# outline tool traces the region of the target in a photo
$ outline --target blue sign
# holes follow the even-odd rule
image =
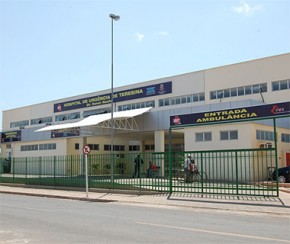
[[[21,130],[18,130],[16,131],[2,132],[1,135],[1,140],[2,144],[4,142],[8,142],[21,141]]]
[[[170,116],[170,126],[174,127],[188,125],[199,125],[215,123],[229,122],[238,121],[259,119],[275,117],[279,117],[290,116],[290,102],[285,102],[283,103],[271,104],[240,108],[231,109],[216,111],[205,112],[201,113],[189,114],[178,115]]]
[[[172,81],[156,84],[150,86],[146,86],[117,92],[113,94],[113,102],[119,102],[136,99],[144,98],[154,96],[163,95],[167,94],[172,93]],[[111,103],[111,94],[106,94],[90,97],[58,103],[54,104],[54,112],[61,112],[76,109],[89,107],[98,106]]]

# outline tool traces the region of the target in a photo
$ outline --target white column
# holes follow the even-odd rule
[[[155,148],[155,152],[164,152],[164,131],[155,131],[154,134],[154,140]]]
[[[87,144],[87,137],[80,137],[79,150],[80,159],[79,166],[79,172],[80,176],[82,174],[84,174],[84,160],[83,162],[84,157],[82,157],[83,153],[83,151],[82,151],[84,146]]]
[[[164,131],[155,131],[154,134],[154,140],[155,148],[155,152],[164,152],[164,143],[165,139]],[[161,168],[161,172],[158,173],[162,175],[160,176],[164,176],[164,158],[160,156],[161,157],[156,156],[156,162],[157,166],[160,166]]]

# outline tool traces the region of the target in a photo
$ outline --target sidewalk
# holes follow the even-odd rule
[[[207,210],[221,210],[225,211],[249,213],[255,214],[256,213],[272,214],[290,218],[290,190],[281,188],[279,194],[279,198],[275,197],[266,197],[240,196],[205,195],[184,193],[173,193],[172,195],[160,193],[146,195],[143,193],[130,193],[106,190],[95,191],[90,191],[87,198],[85,190],[75,189],[76,190],[41,188],[33,188],[22,185],[8,185],[2,184],[0,187],[0,193],[15,194],[44,197],[78,200],[96,202],[106,202],[128,204],[140,204],[158,207],[176,207],[197,208]]]

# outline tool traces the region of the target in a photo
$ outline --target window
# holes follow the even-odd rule
[[[46,144],[39,144],[39,150],[55,150],[56,148],[56,143],[50,143]]]
[[[67,116],[65,115],[58,115],[56,116],[55,117],[55,121],[63,121],[67,120]]]
[[[125,146],[123,145],[113,145],[113,151],[125,151]],[[104,144],[104,151],[111,151],[111,145],[106,144],[105,146]]]
[[[210,99],[212,100],[217,99],[217,91],[214,91],[210,92]]]
[[[259,140],[274,141],[274,132],[270,131],[268,131],[256,130],[256,139]]]
[[[195,133],[195,139],[196,137],[195,141],[198,142],[203,141],[203,133]]]
[[[155,107],[155,101],[153,100],[151,101],[142,102],[131,104],[127,104],[118,106],[118,111],[123,111],[135,109],[140,108],[151,107]],[[159,106],[161,106],[160,103],[161,99],[159,102]]]
[[[20,150],[23,151],[37,151],[38,149],[38,145],[36,144],[32,145],[22,145]]]
[[[30,125],[34,125],[46,123],[51,123],[52,121],[52,117],[46,117],[42,118],[32,119],[30,123],[32,124]]]
[[[217,92],[217,96],[219,100],[220,99],[224,97],[224,94],[222,90],[220,90]]]
[[[75,143],[75,150],[79,150],[79,143]]]
[[[78,112],[79,113],[74,113],[68,114],[68,120],[71,120],[80,118],[80,113]]]
[[[199,93],[199,101],[204,101],[205,99],[205,94],[203,93]]]
[[[228,140],[229,138],[229,136],[228,132],[221,132],[220,135],[220,139],[223,140]]]
[[[116,151],[125,151],[125,146],[123,145],[114,145],[113,150]]]
[[[88,144],[88,146],[89,146],[91,150],[95,150],[98,151],[99,149],[99,144]]]
[[[274,81],[272,83],[272,91],[284,90],[289,89],[290,89],[290,79],[286,80]]]
[[[153,144],[149,145],[145,145],[145,151],[154,151],[155,149],[155,145]]]
[[[281,141],[283,142],[290,143],[290,134],[288,134],[282,133],[281,136]]]
[[[282,80],[284,81],[280,81],[280,90],[284,90],[289,88],[288,87],[287,80]]]
[[[267,83],[260,83],[262,84],[258,84],[240,87],[236,87],[228,89],[213,91],[210,92],[210,98],[211,100],[216,99],[226,98],[231,97],[248,95],[263,92],[267,92]]]
[[[164,99],[159,99],[159,105],[160,107],[164,106],[175,105],[189,103],[203,101],[205,100],[205,94],[203,93],[195,93],[197,94],[193,94],[179,97],[168,98]]]
[[[252,86],[246,86],[245,89],[245,94],[247,95],[252,94]]]
[[[104,145],[104,151],[111,151],[111,145]]]
[[[229,89],[225,89],[224,91],[224,95],[225,99],[226,97],[230,97],[230,90]]]
[[[279,87],[279,82],[272,82],[272,91],[275,91],[280,90]]]
[[[259,92],[263,90],[260,88],[260,85],[253,85],[253,92],[254,94],[257,93],[261,93]]]
[[[238,131],[230,131],[230,140],[237,140],[238,138]]]
[[[146,104],[145,107],[155,107],[153,106],[154,102],[155,101],[149,101],[144,104]]]
[[[46,150],[55,150],[56,148],[56,143],[46,143],[48,144],[43,144],[25,145],[21,146],[20,150],[23,151],[29,151]]]
[[[104,108],[102,109],[98,109],[86,111],[83,112],[83,116],[84,118],[92,115],[102,114],[109,113],[111,112],[111,108]]]
[[[220,134],[220,140],[237,140],[238,138],[238,131],[236,130],[232,131],[221,131]]]
[[[244,88],[245,87],[239,87],[238,90],[238,96],[242,96],[245,95]]]
[[[12,122],[10,124],[10,128],[21,127],[29,125],[29,120],[22,120],[24,121]]]
[[[129,151],[140,151],[140,145],[129,145]]]
[[[200,133],[195,133],[195,141],[198,142],[212,141],[212,133],[210,132],[202,132]]]
[[[60,121],[71,120],[80,118],[80,114],[79,112],[77,113],[64,114],[55,116],[55,121]]]
[[[193,102],[197,102],[199,99],[198,94],[193,94],[192,97]]]
[[[237,88],[234,88],[230,89],[231,98],[232,97],[238,96],[237,95]]]
[[[267,92],[267,84],[266,83],[262,83],[261,85],[260,83],[260,92]]]

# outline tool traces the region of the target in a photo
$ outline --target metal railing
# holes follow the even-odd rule
[[[143,164],[135,165],[136,153],[124,153],[114,154],[114,163],[113,168],[111,162],[112,158],[111,154],[97,154],[88,156],[88,170],[89,188],[122,189],[126,190],[162,192],[176,192],[210,194],[242,195],[263,196],[278,196],[278,182],[272,180],[269,174],[269,169],[276,169],[276,154],[273,148],[267,149],[222,150],[208,151],[197,151],[177,153],[141,153]],[[69,187],[85,187],[85,161],[83,155],[70,155],[68,156],[32,157],[14,158],[8,163],[4,159],[0,160],[0,183],[18,183],[30,185],[62,186]],[[185,159],[189,154],[195,160],[195,164],[199,171],[200,175],[190,182],[185,182],[184,178],[183,165]],[[153,172],[148,172],[149,160],[157,166],[157,170]]]
[[[276,169],[276,157],[275,150],[271,148],[272,149],[223,150],[191,152],[188,152],[184,155],[177,155],[173,158],[172,173],[172,181],[171,192],[187,192],[207,194],[247,195],[264,196],[278,196],[278,184],[269,177],[269,168]],[[182,164],[182,159],[188,155],[190,155],[194,159],[200,173],[199,179],[188,184],[183,180],[178,180],[174,171]]]

